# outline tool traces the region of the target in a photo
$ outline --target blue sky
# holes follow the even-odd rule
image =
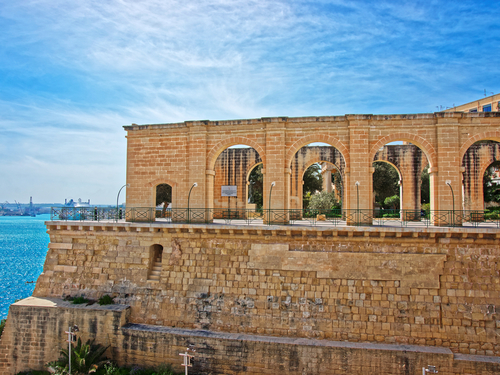
[[[216,120],[278,116],[342,115],[348,113],[411,113],[434,112],[437,106],[449,107],[481,98],[485,89],[489,95],[500,91],[500,3],[495,1],[356,1],[162,0],[81,0],[77,1],[43,0],[2,0],[0,6],[0,200],[28,202],[31,194],[36,202],[62,202],[65,198],[88,199],[97,204],[113,203],[126,175],[126,133],[121,126],[133,123],[162,123],[201,119]]]

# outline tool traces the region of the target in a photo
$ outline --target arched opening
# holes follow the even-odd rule
[[[255,212],[262,212],[263,206],[263,176],[262,172],[263,164],[259,163],[252,168],[248,174],[247,181],[247,204],[246,209]]]
[[[421,148],[407,141],[393,141],[381,147],[375,152],[373,160],[374,173],[373,180],[373,199],[375,211],[377,216],[383,215],[395,217],[399,217],[405,221],[416,221],[421,220],[422,210],[422,198],[430,205],[430,180],[428,171],[429,161],[426,155]],[[387,212],[380,214],[380,209]],[[386,210],[393,210],[391,213]]]
[[[463,179],[462,183],[463,203],[464,214],[467,216],[469,212],[473,213],[487,209],[495,206],[497,181],[496,176],[500,158],[500,143],[492,140],[482,140],[474,143],[467,149],[463,157],[462,161]]]
[[[295,153],[291,161],[290,168],[290,201],[289,205],[291,209],[295,209],[302,210],[309,207],[309,203],[315,194],[323,193],[326,203],[333,197],[336,202],[335,207],[341,206],[344,201],[344,191],[343,187],[344,173],[346,165],[344,157],[339,150],[329,144],[316,142],[302,147]],[[331,195],[328,199],[325,194]]]
[[[402,194],[401,190],[402,177],[399,170],[391,163],[386,161],[377,161],[372,164],[374,169],[373,176],[373,201],[376,217],[393,218],[399,218]]]
[[[421,175],[421,185],[420,194],[421,210],[423,215],[429,218],[430,208],[430,184],[429,165],[426,165],[423,169]]]
[[[213,210],[213,218],[230,218],[232,219],[245,218],[247,209],[249,204],[262,207],[262,161],[258,152],[252,147],[245,145],[233,145],[220,153],[215,162],[214,169]],[[255,201],[255,203],[249,203]]]
[[[483,193],[484,205],[485,209],[500,208],[500,161],[497,160],[490,164],[486,169],[483,175]]]
[[[340,209],[342,204],[343,189],[342,186],[342,177],[336,165],[323,161],[311,164],[304,172],[303,177],[302,206],[303,209]]]
[[[483,175],[483,196],[485,212],[484,213],[484,220],[500,220],[500,161],[496,160],[487,167]]]
[[[172,188],[169,184],[163,183],[156,186],[155,190],[155,194],[156,218],[171,218],[172,198]]]
[[[158,282],[160,281],[162,265],[163,246],[158,244],[153,244],[155,245],[150,246],[150,260],[148,276],[148,282]]]

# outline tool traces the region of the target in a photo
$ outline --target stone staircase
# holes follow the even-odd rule
[[[161,259],[157,259],[154,263],[151,270],[147,281],[150,282],[158,282],[160,281],[161,269],[162,266]]]

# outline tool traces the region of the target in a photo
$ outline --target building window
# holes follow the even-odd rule
[[[470,108],[469,113],[473,113],[477,112],[477,108],[473,108],[475,109],[471,109]]]
[[[490,104],[486,105],[484,105],[483,108],[483,112],[491,112],[492,108],[491,109],[492,105]]]

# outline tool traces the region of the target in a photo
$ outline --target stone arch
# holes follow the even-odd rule
[[[387,160],[373,160],[372,164],[373,163],[378,162],[382,163],[386,163],[392,166],[398,173],[400,180],[403,180],[404,176],[403,172],[395,164]]]
[[[150,192],[150,205],[151,207],[155,207],[156,187],[161,184],[167,184],[171,186],[172,190],[172,207],[173,205],[174,207],[177,202],[178,196],[177,197],[178,191],[177,187],[178,183],[165,178],[161,178],[153,180],[145,184],[145,187],[149,188]]]
[[[146,187],[155,187],[160,184],[167,184],[171,186],[173,188],[177,186],[177,182],[172,181],[165,178],[158,178],[160,179],[153,180],[145,184]]]
[[[302,187],[303,175],[299,173],[305,171],[314,162],[324,161],[335,165],[339,170],[342,176],[343,186],[348,186],[347,180],[348,176],[348,165],[345,156],[340,149],[347,153],[347,148],[339,141],[332,137],[320,134],[319,136],[315,135],[311,135],[300,139],[291,146],[288,150],[286,158],[286,170],[291,171],[287,182],[288,184],[286,201],[292,209],[298,208],[302,209]],[[310,144],[315,142],[327,143],[327,146],[316,146],[306,147]],[[346,196],[347,191],[344,190],[344,199]]]
[[[500,161],[500,158],[496,159],[488,159],[487,161],[483,161],[480,166],[479,170],[480,172],[478,184],[478,194],[482,202],[482,208],[484,208],[486,203],[484,200],[483,179],[484,174],[489,166],[494,163]]]
[[[500,158],[496,159],[489,159],[485,161],[482,162],[479,169],[480,171],[480,178],[482,179],[487,168],[492,164],[498,161],[500,161]],[[482,183],[482,180],[481,181]]]
[[[340,168],[341,167],[335,164],[330,161],[321,159],[317,158],[319,159],[311,159],[304,167],[304,171],[303,173],[312,165],[316,163],[328,163],[333,165],[338,168]]]
[[[424,153],[431,167],[436,166],[437,164],[437,153],[431,143],[422,137],[414,134],[408,133],[395,133],[390,135],[380,138],[372,147],[370,151],[370,160],[373,160],[376,154],[380,148],[389,143],[396,141],[406,141],[411,143],[415,145],[421,149]]]
[[[489,132],[485,132],[476,134],[468,138],[461,147],[460,152],[460,160],[463,160],[465,154],[469,148],[470,147],[475,143],[482,140],[490,140],[495,141],[500,143],[500,131],[491,131]]]
[[[465,210],[484,210],[483,177],[486,170],[493,162],[500,160],[500,143],[492,137],[487,137],[495,144],[476,144],[476,142],[484,140],[484,138],[478,139],[473,138],[468,140],[467,144],[463,144],[465,152],[462,158],[462,168],[463,176],[462,180],[463,202],[463,206]],[[468,145],[472,140],[473,144]]]
[[[342,155],[344,159],[347,168],[349,168],[350,163],[349,149],[337,138],[329,135],[323,134],[317,134],[304,137],[296,141],[288,150],[286,154],[285,163],[285,168],[289,168],[291,164],[293,158],[298,151],[303,147],[311,143],[318,142],[325,143],[337,149]]]
[[[263,161],[256,163],[249,167],[246,173],[245,182],[246,182],[245,189],[245,198],[247,201],[248,203],[249,195],[249,181],[250,175],[254,169],[260,165],[263,165]],[[248,206],[247,207],[248,209]]]
[[[216,161],[218,157],[223,151],[229,147],[240,144],[249,146],[255,149],[261,158],[265,167],[266,164],[266,157],[264,149],[260,145],[254,141],[244,137],[233,137],[222,140],[212,147],[208,154],[207,159],[207,170],[213,170],[215,166]]]
[[[345,190],[344,186],[345,180],[345,171],[343,174],[342,167],[330,161],[321,159],[322,158],[317,158],[315,159],[311,159],[308,163],[304,165],[304,170],[303,168],[301,179],[303,181],[305,173],[309,167],[316,163],[327,163],[332,165],[336,167],[338,172],[340,172],[341,178],[342,189],[341,196],[341,201],[344,202],[345,196],[344,198]],[[302,204],[303,195],[303,191],[302,189],[302,193],[299,197],[300,204]]]
[[[253,169],[257,167],[259,164],[263,164],[263,162],[260,162],[256,163],[250,167],[249,167],[247,172],[246,173],[246,180],[247,182]]]

